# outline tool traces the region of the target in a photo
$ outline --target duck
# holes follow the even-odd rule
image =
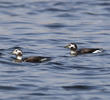
[[[73,55],[77,56],[78,55],[82,54],[95,53],[99,53],[103,51],[103,49],[101,48],[86,48],[78,49],[78,47],[76,43],[69,43],[69,44],[65,46],[65,48],[69,48],[70,50],[70,54]]]
[[[36,56],[32,56],[25,58],[23,58],[23,54],[22,50],[18,49],[14,49],[12,52],[13,55],[16,55],[16,57],[15,61],[18,62],[28,62],[35,63],[40,62],[49,61],[50,59],[50,57]]]

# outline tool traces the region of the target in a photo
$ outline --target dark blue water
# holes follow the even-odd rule
[[[110,36],[110,0],[0,0],[0,100],[109,100],[110,98]],[[14,48],[17,47],[21,48],[23,52],[25,57],[28,56],[48,56],[52,58],[52,60],[47,62],[39,63],[26,63],[28,62],[18,63],[14,62],[12,58],[15,57],[11,53]],[[91,48],[99,47],[104,49],[104,53],[94,54],[90,54],[74,57],[69,54],[69,50],[64,48],[64,46],[71,42],[76,42],[80,48],[87,47]]]

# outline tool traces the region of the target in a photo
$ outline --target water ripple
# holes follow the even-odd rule
[[[9,90],[7,91],[14,90],[18,90],[18,88],[17,87],[7,86],[0,86],[0,90]]]
[[[66,26],[60,23],[52,23],[54,24],[49,24],[44,26],[52,29],[53,28],[54,29],[58,28],[62,28],[66,27]]]
[[[66,90],[92,90],[98,88],[96,86],[92,86],[82,85],[77,85],[73,86],[62,86],[62,88],[64,88]]]

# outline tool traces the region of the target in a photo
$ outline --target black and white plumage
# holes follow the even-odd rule
[[[12,54],[16,55],[16,61],[18,62],[22,62],[22,61],[26,62],[30,62],[34,63],[47,61],[50,60],[50,57],[36,56],[32,56],[25,58],[23,58],[23,54],[21,50],[17,49],[16,49],[14,50],[13,50]]]
[[[86,54],[89,53],[99,53],[103,51],[103,49],[99,48],[83,48],[78,50],[78,48],[76,44],[75,43],[71,43],[66,46],[65,47],[65,48],[69,48],[71,50],[70,53],[72,55]]]

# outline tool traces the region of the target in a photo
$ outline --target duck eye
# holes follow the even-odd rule
[[[72,44],[68,45],[71,46],[72,46]]]
[[[19,50],[16,49],[15,51],[17,52]]]

